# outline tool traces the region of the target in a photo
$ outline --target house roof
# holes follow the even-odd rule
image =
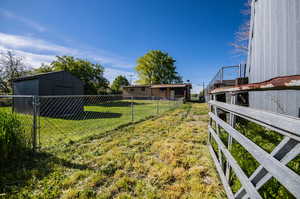
[[[129,86],[125,86],[122,88],[137,88],[150,87],[150,85],[133,85]]]
[[[151,88],[181,88],[188,87],[192,87],[192,85],[190,84],[158,84],[156,85],[152,85]]]
[[[147,88],[145,87],[152,88],[179,88],[190,87],[191,89],[192,85],[190,84],[159,84],[155,85],[137,85],[125,86],[122,88]]]
[[[13,81],[15,82],[19,81],[28,80],[37,79],[43,76],[54,74],[59,73],[66,73],[66,71],[55,71],[53,72],[41,73],[39,74],[26,76],[14,79]]]

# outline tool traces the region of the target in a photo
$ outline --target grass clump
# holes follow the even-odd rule
[[[15,114],[5,112],[0,110],[0,149],[1,159],[5,161],[5,160],[12,159],[16,158],[17,155],[21,153],[29,147],[28,141],[28,137],[26,136],[24,128],[22,126],[20,121]]]
[[[83,179],[87,176],[88,176],[89,172],[87,171],[79,171],[74,173],[63,181],[63,186],[68,187],[75,184],[79,181]]]

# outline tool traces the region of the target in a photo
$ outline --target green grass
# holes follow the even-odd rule
[[[203,104],[185,104],[179,108],[166,113],[160,117],[148,120],[111,131],[106,136],[83,139],[64,145],[58,145],[47,153],[40,153],[33,156],[25,156],[13,165],[9,165],[0,177],[0,193],[3,198],[100,198],[104,199],[119,198],[153,199],[158,198],[174,199],[179,198],[194,199],[225,198],[224,190],[219,180],[207,147],[207,106]]]
[[[47,147],[52,147],[57,145],[70,143],[95,135],[100,135],[108,131],[130,123],[132,122],[131,107],[131,101],[121,100],[123,101],[112,101],[88,106],[84,106],[85,115],[76,115],[69,118],[62,118],[40,117],[39,120],[40,126],[39,135],[40,147],[44,148]],[[133,109],[134,113],[134,122],[140,121],[149,117],[157,115],[169,110],[174,107],[174,102],[162,101],[158,102],[149,100],[135,100]],[[32,116],[24,114],[17,114],[29,134],[31,133],[32,121]],[[11,111],[11,107],[4,107],[0,108],[9,112]],[[157,110],[157,103],[159,103],[159,110]]]
[[[16,157],[21,152],[29,149],[28,144],[28,138],[25,133],[25,131],[21,123],[18,119],[15,114],[5,112],[0,110],[0,148],[1,160],[10,160]],[[2,166],[2,161],[0,161],[0,169]]]
[[[282,141],[284,137],[278,133],[267,129],[252,122],[248,122],[240,118],[237,124],[236,129],[267,152],[271,153],[278,144]],[[244,149],[241,145],[236,142],[233,142],[231,153],[245,173],[249,177],[258,168],[259,164],[251,154]],[[294,199],[295,197],[283,186],[274,178],[273,178],[261,188],[259,190],[260,195],[261,193],[262,198],[269,199],[273,198],[278,199],[284,198],[285,199]],[[300,155],[287,165],[297,173],[300,174]],[[241,185],[240,184],[236,177],[232,176],[231,180],[232,182],[232,187],[234,192],[238,191]]]

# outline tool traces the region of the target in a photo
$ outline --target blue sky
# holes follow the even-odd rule
[[[234,33],[246,18],[241,14],[245,0],[136,0],[42,0],[28,0],[24,1],[14,0],[0,0],[0,50],[14,49],[15,53],[21,55],[29,66],[37,67],[42,63],[48,63],[52,61],[55,55],[70,55],[86,59],[96,63],[101,63],[106,69],[105,75],[110,81],[117,75],[122,74],[128,76],[135,75],[134,70],[137,58],[152,49],[160,49],[168,53],[177,60],[176,65],[179,73],[183,76],[184,80],[190,80],[193,84],[195,92],[203,81],[208,82],[222,65],[233,65],[241,63],[241,58],[235,55],[229,43],[234,40]]]

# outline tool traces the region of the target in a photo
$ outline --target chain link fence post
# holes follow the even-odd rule
[[[173,108],[177,107],[176,106],[175,99],[176,101],[175,97],[172,101],[173,101]]]
[[[154,96],[151,96],[151,105],[152,103],[154,113],[153,114],[157,113],[156,112],[155,107],[155,102],[154,98],[155,100]]]
[[[134,104],[133,100],[134,100],[133,96],[131,96],[131,121],[134,122]]]
[[[157,114],[159,114],[159,100],[161,99],[157,98],[157,104],[156,102],[157,106]]]
[[[32,99],[32,103],[33,109],[32,116],[33,114],[32,119],[33,120],[32,123],[32,148],[35,153],[37,146],[37,110],[38,102],[38,98],[37,96],[33,96]]]

